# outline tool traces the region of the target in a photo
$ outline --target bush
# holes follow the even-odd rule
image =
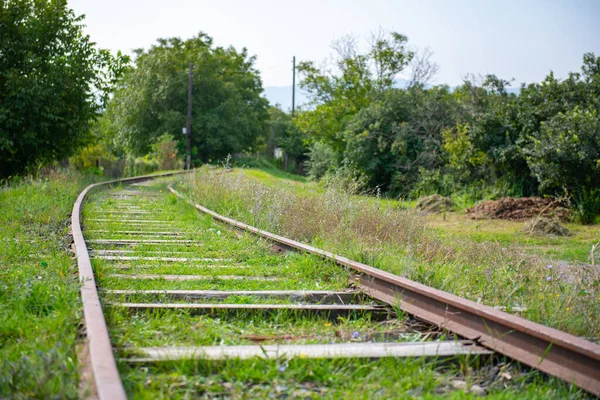
[[[580,220],[584,223],[593,223],[595,216],[600,210],[600,161],[600,119],[596,110],[591,109],[581,110],[576,106],[574,109],[565,113],[560,113],[542,125],[539,134],[532,138],[532,144],[527,151],[528,155],[527,160],[532,171],[540,183],[540,188],[543,192],[551,194],[559,192],[565,189],[574,194],[574,201]]]
[[[335,155],[332,149],[326,144],[320,142],[316,142],[310,147],[309,154],[309,158],[307,162],[308,174],[311,179],[317,180],[321,178],[337,164]]]
[[[104,144],[97,144],[83,148],[80,152],[69,159],[69,164],[80,170],[83,170],[101,176],[105,175],[116,178],[123,176],[124,163],[108,151]]]
[[[177,158],[177,143],[172,135],[165,133],[157,138],[155,143],[152,146],[152,157],[155,158],[158,163],[160,170],[170,170],[181,169],[183,166],[183,161]]]
[[[135,176],[148,174],[159,170],[160,163],[156,158],[152,158],[148,155],[143,157],[131,158],[128,161],[127,171],[129,176]]]
[[[597,188],[588,190],[582,189],[574,196],[575,208],[575,214],[578,220],[583,224],[592,224],[595,222],[595,218],[600,212],[600,188]]]

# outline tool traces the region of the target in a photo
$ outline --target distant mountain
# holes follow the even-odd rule
[[[262,96],[268,99],[271,105],[279,105],[282,110],[287,111],[291,111],[292,101],[292,85],[287,86],[275,86],[265,87]],[[296,108],[309,102],[308,94],[297,86],[296,86]],[[394,86],[400,88],[407,88],[409,81],[404,79],[396,79]],[[517,95],[520,93],[520,88],[508,88],[506,89],[509,94],[513,93]],[[431,87],[431,85],[427,85],[427,87]]]

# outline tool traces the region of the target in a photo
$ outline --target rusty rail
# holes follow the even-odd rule
[[[498,310],[407,279],[370,266],[248,225],[216,213],[200,205],[191,203],[196,209],[238,229],[250,232],[290,249],[298,250],[317,255],[357,271],[360,275],[359,287],[367,294],[383,302],[398,306],[404,311],[426,321],[437,325],[529,366],[573,384],[595,395],[600,395],[600,346],[575,336]],[[184,196],[169,186],[169,190],[177,196],[189,202]]]
[[[73,207],[71,222],[71,226],[81,285],[81,298],[83,305],[83,312],[90,357],[90,361],[97,395],[100,400],[118,400],[127,399],[114,357],[106,323],[100,302],[88,251],[82,232],[80,222],[81,207],[88,192],[96,187],[118,183],[132,183],[185,173],[187,172],[173,172],[156,175],[143,176],[110,181],[93,184],[85,188],[78,197]]]

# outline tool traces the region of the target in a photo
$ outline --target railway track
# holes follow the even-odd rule
[[[291,360],[396,359],[410,357],[429,358],[438,362],[441,357],[463,360],[489,356],[494,351],[572,383],[596,395],[600,394],[600,346],[573,336],[425,286],[348,259],[234,221],[194,204],[181,213],[182,195],[169,186],[170,193],[136,185],[154,178],[125,179],[117,189],[88,192],[99,185],[92,185],[79,196],[73,211],[74,244],[78,259],[84,314],[95,391],[100,399],[127,398],[117,365],[136,381],[141,370],[167,371],[194,360],[207,368],[236,360],[268,359],[278,368],[285,369]],[[304,394],[319,396],[321,388],[299,387]],[[386,367],[371,361],[374,369]],[[82,216],[82,204],[87,195],[86,206]],[[430,324],[416,323],[411,316]]]

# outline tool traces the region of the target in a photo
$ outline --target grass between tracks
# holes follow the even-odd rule
[[[80,327],[80,306],[76,263],[72,258],[69,235],[70,214],[75,200],[82,189],[93,179],[71,171],[50,173],[38,179],[23,179],[0,188],[0,398],[7,399],[51,398],[77,398],[78,377],[75,347]]]
[[[69,250],[68,228],[69,216],[76,197],[91,179],[73,172],[60,172],[36,179],[23,180],[0,189],[0,348],[0,398],[77,398],[78,375],[75,348],[81,318],[76,265]],[[452,363],[411,360],[381,360],[372,364],[356,360],[324,361],[296,359],[292,360],[259,360],[222,363],[169,363],[137,369],[121,364],[128,390],[138,398],[207,397],[258,398],[272,397],[289,398],[372,398],[417,397],[467,398],[466,394],[450,389],[449,381],[456,378],[471,383],[481,383],[487,374],[494,377],[487,389],[491,398],[579,398],[582,394],[554,380],[547,381],[541,374],[510,368],[506,365],[491,365],[481,369],[471,361],[460,359]],[[157,338],[175,335],[172,343],[217,343],[244,328],[249,334],[266,333],[274,336],[289,332],[292,327],[282,319],[280,325],[264,326],[260,320],[220,325],[217,320],[177,313],[159,323],[156,314],[112,313],[110,322],[120,323],[131,321],[140,334],[112,332],[122,344],[148,345],[158,343]],[[189,282],[151,281],[127,281],[104,276],[98,281],[113,288],[236,289],[258,290],[291,288],[316,289],[339,289],[345,285],[337,278],[307,281],[301,278],[306,275],[299,267],[292,279],[269,282],[241,282],[216,278],[206,281]],[[327,321],[307,319],[293,327],[299,336],[322,335],[316,340],[336,338],[337,326]],[[278,258],[266,251],[261,259],[232,255],[232,261],[218,263],[256,266],[271,263]],[[356,318],[341,324],[343,331],[369,332],[374,327],[370,321]],[[188,222],[199,218],[196,211],[168,197],[178,212],[187,213]],[[152,271],[139,262],[128,272],[145,273],[168,271],[148,263]],[[298,190],[307,194],[325,194],[323,190],[297,180]],[[105,265],[107,274],[124,272],[111,264],[95,261],[101,273]],[[175,262],[170,273],[194,273],[193,268]],[[256,171],[264,182],[285,188],[289,185],[283,180],[274,180]],[[221,225],[213,224],[209,232],[227,234]],[[495,378],[505,370],[513,374],[510,381]],[[339,269],[323,263],[318,268],[338,273]],[[233,209],[229,202],[219,210],[225,214]],[[233,247],[236,253],[244,254],[242,247]],[[315,243],[326,245],[324,239],[315,238]],[[190,225],[186,222],[181,226],[190,232]],[[192,229],[192,237],[203,231]],[[365,246],[366,256],[373,251]]]
[[[483,358],[454,357],[450,360],[385,359],[374,361],[352,359],[340,360],[278,359],[219,362],[206,361],[168,362],[141,366],[119,363],[127,392],[134,398],[409,398],[467,398],[476,396],[453,389],[452,380],[459,380],[467,385],[478,384],[486,388],[490,398],[581,398],[583,393],[554,379],[507,364],[490,363]],[[171,195],[153,200],[151,204],[131,201],[131,205],[154,210],[151,219],[169,219],[168,230],[181,232],[181,238],[194,238],[203,245],[192,248],[198,259],[208,257],[212,259],[169,263],[152,260],[118,261],[94,259],[93,264],[101,289],[184,289],[245,290],[289,289],[324,290],[341,289],[348,286],[349,272],[317,257],[298,253],[274,254],[268,243],[251,235],[236,236],[228,229]],[[384,324],[365,316],[354,314],[349,317],[332,320],[325,318],[278,311],[267,315],[258,313],[217,313],[196,316],[184,311],[162,311],[134,312],[108,305],[105,309],[112,339],[119,358],[137,354],[134,348],[146,346],[170,346],[250,344],[259,336],[268,338],[263,343],[326,343],[370,340],[368,335],[389,335],[392,341],[414,341],[435,339],[430,335],[408,329],[405,315]],[[122,219],[109,223],[91,220],[109,212],[119,203],[106,198],[106,193],[99,192],[91,197],[84,211],[87,239],[114,238],[113,232],[132,228]],[[170,281],[162,279],[131,280],[110,276],[116,274],[188,274],[206,278],[192,281]],[[191,246],[145,246],[123,247],[130,252],[128,256],[149,256],[158,251],[171,252],[179,250],[189,254]],[[273,281],[232,280],[222,275],[275,277]],[[266,301],[250,297],[226,299],[228,303],[262,303]],[[104,303],[119,301],[121,297],[104,293]],[[95,249],[115,249],[115,246],[91,246]],[[144,189],[160,193],[161,183],[154,188]],[[133,297],[129,301],[143,301],[143,297]]]
[[[405,202],[350,195],[336,188],[324,189],[312,183],[271,177],[264,172],[253,170],[235,170],[230,173],[202,170],[194,176],[189,176],[179,184],[193,200],[222,214],[261,228],[306,242],[319,247],[484,304],[505,307],[510,312],[513,307],[526,307],[521,315],[529,319],[583,336],[594,337],[600,336],[599,303],[600,281],[597,269],[567,265],[559,265],[548,258],[548,254],[568,259],[570,241],[556,242],[555,252],[541,253],[534,248],[541,242],[524,237],[516,240],[491,233],[476,235],[477,228],[465,232],[460,228],[444,227],[445,221],[428,220],[407,207]],[[577,391],[552,379],[545,381],[542,374],[533,371],[530,377],[539,383],[526,385],[532,397],[579,396]],[[573,258],[579,259],[584,252],[576,249]],[[527,397],[520,387],[518,397]],[[491,390],[489,394],[504,396]],[[582,240],[579,235],[573,241]]]

